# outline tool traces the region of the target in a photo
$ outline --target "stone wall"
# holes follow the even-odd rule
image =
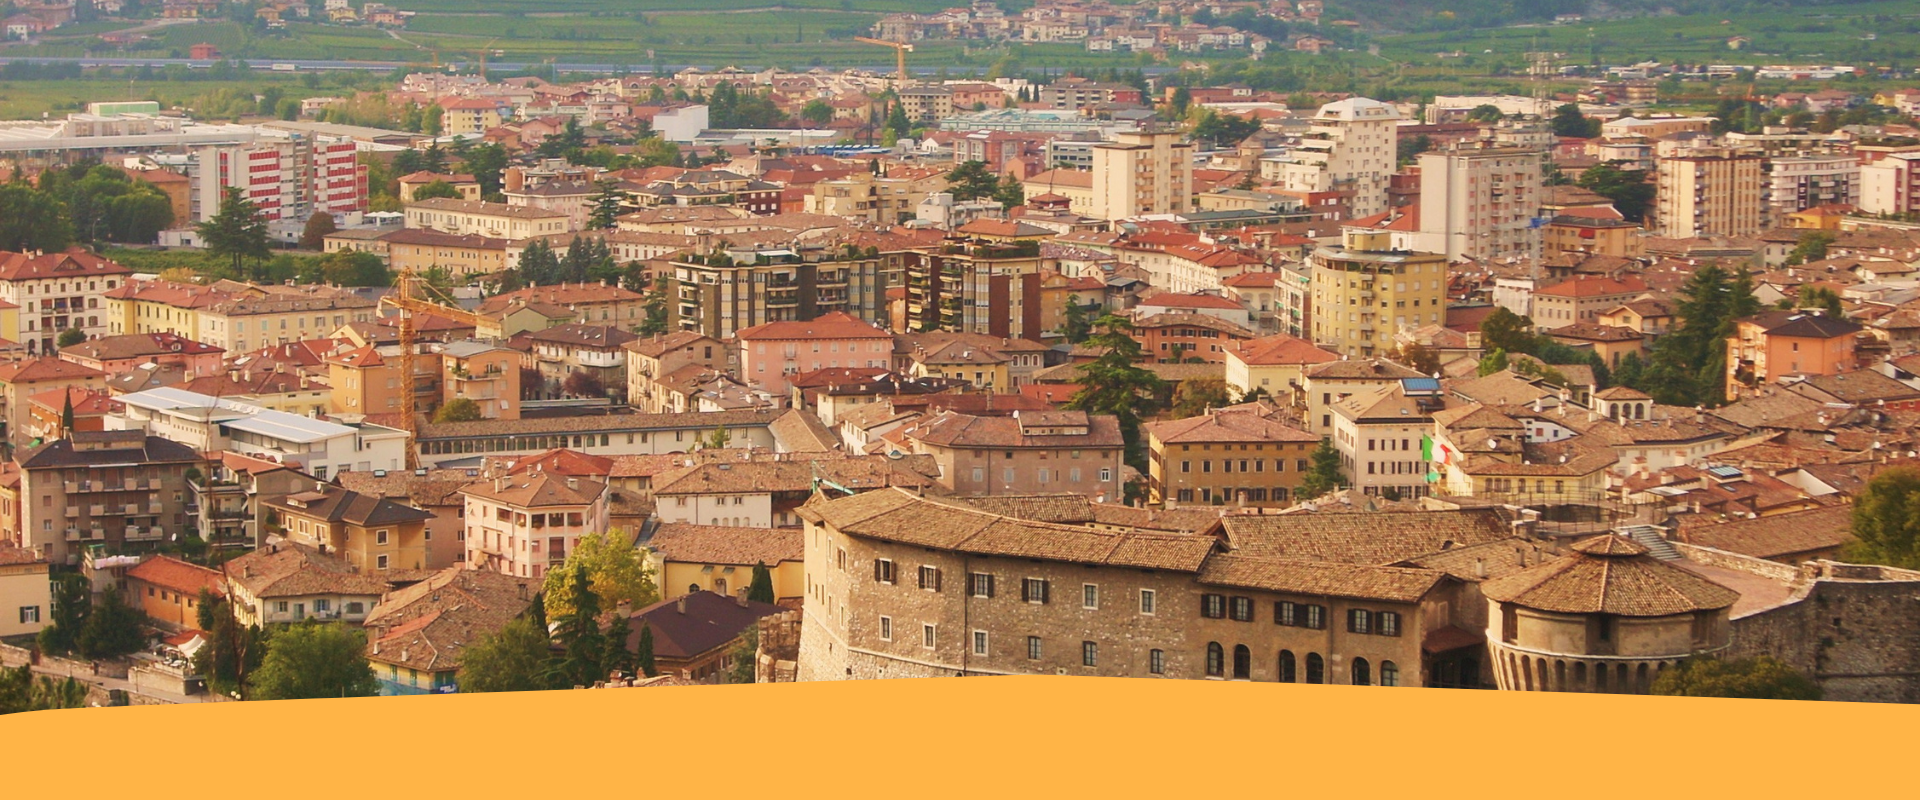
[[[758,648],[756,654],[755,683],[793,682],[797,680],[797,662],[799,658],[803,611],[795,609],[761,618],[758,622]]]
[[[0,644],[0,666],[13,667],[29,665],[34,662],[34,653],[29,649]]]
[[[1770,655],[1813,677],[1822,687],[1828,701],[1920,703],[1920,575],[1903,571],[1872,569],[1882,580],[1864,580],[1857,567],[1817,561],[1817,576],[1802,599],[1733,621],[1732,658]],[[1852,579],[1835,579],[1835,574],[1852,574]]]

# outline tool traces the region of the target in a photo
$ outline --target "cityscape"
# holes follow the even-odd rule
[[[1532,35],[1527,51],[1457,50],[1401,63],[1381,54],[1455,29],[1318,0],[1282,2],[842,4],[786,43],[858,52],[865,65],[668,61],[649,47],[721,46],[710,38],[591,40],[575,70],[526,50],[559,29],[484,1],[474,9],[543,32],[503,47],[450,45],[449,3],[29,0],[0,23],[0,426],[0,711],[342,697],[1020,675],[1907,703],[1920,696],[1920,173],[1920,78],[1874,38],[1813,52],[1732,11],[1710,58],[1609,60],[1601,45],[1556,51],[1568,30],[1645,24],[1647,14],[1549,13],[1482,30]],[[273,52],[305,37],[364,34],[400,51]]]

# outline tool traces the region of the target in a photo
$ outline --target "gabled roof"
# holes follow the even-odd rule
[[[1656,617],[1730,608],[1740,597],[1739,593],[1685,569],[1655,559],[1641,546],[1618,535],[1602,534],[1574,544],[1571,555],[1481,584],[1482,593],[1492,600],[1555,613]]]
[[[804,532],[798,528],[779,529],[667,523],[659,526],[650,538],[639,544],[671,562],[743,566],[762,564],[773,567],[783,562],[798,562],[804,558]]]
[[[1234,342],[1229,342],[1226,346],[1227,352],[1247,364],[1260,366],[1321,364],[1341,360],[1339,355],[1316,346],[1304,339],[1284,334]]]
[[[299,492],[276,498],[263,498],[262,502],[287,513],[362,526],[390,525],[427,521],[435,516],[430,512],[411,507],[384,497],[364,494],[336,487],[324,487],[311,491]]]
[[[691,659],[726,646],[761,618],[786,611],[781,606],[732,598],[707,591],[700,591],[654,604],[634,613],[629,624],[628,649],[637,648],[643,627],[652,630],[655,656],[675,660]]]
[[[138,580],[182,594],[194,595],[205,589],[217,596],[225,596],[224,577],[220,571],[178,560],[170,557],[157,555],[148,558],[127,572],[127,578]]]
[[[891,339],[892,335],[885,331],[844,312],[835,311],[825,314],[810,321],[781,321],[764,323],[738,331],[736,336],[740,341],[800,339]]]

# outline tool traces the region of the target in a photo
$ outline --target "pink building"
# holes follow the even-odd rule
[[[890,362],[894,342],[891,334],[843,312],[832,312],[810,321],[778,321],[751,327],[737,332],[740,351],[739,363],[743,380],[776,395],[788,393],[790,376],[826,368],[853,367],[887,368]]]
[[[139,333],[106,336],[86,341],[61,349],[58,354],[61,359],[97,370],[110,375],[120,374],[144,364],[177,365],[186,370],[188,379],[219,374],[223,371],[224,349],[185,338],[173,333]]]

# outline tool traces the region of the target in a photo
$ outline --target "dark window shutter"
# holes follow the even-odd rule
[[[882,564],[881,560],[877,559],[873,563],[874,580],[878,583],[881,579],[881,570]]]
[[[1021,583],[1021,598],[1023,602],[1031,602],[1033,598],[1031,596],[1031,581],[1023,580]]]
[[[936,593],[942,591],[942,572],[936,567],[933,573],[934,580],[933,583],[933,588]]]
[[[1050,602],[1050,582],[1044,580],[1040,582],[1041,596],[1041,603],[1046,604]]]
[[[994,596],[995,584],[995,577],[991,574],[984,574],[985,586],[985,596],[990,599]]]

